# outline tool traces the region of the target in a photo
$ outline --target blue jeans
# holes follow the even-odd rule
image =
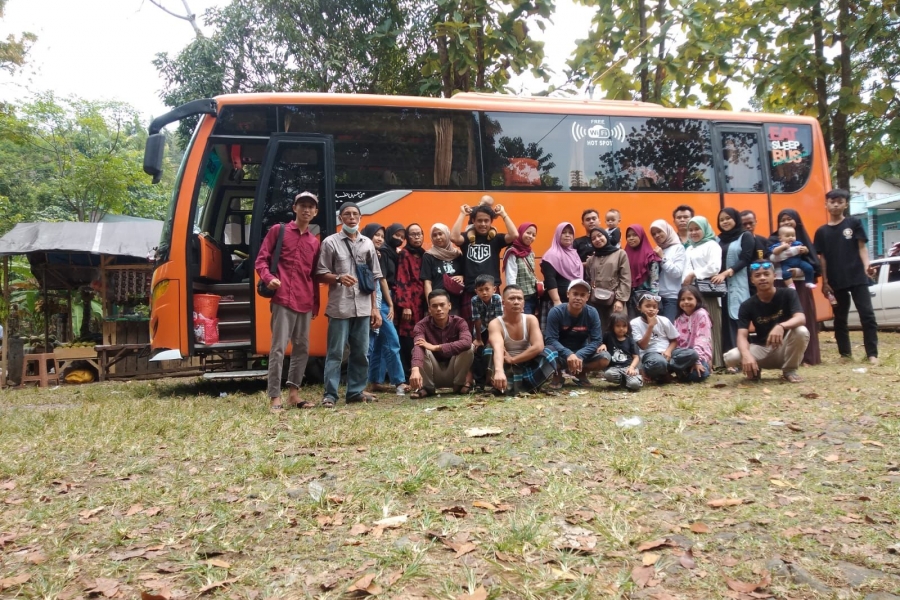
[[[673,323],[678,318],[678,303],[677,298],[668,298],[662,297],[660,305],[660,314],[661,314]]]
[[[709,364],[705,361],[701,359],[700,363],[704,368],[704,373],[699,374],[691,368],[690,370],[686,371],[686,375],[683,376],[679,374],[679,380],[691,383],[696,383],[704,381],[710,376],[711,372]]]
[[[813,266],[808,262],[797,256],[785,259],[781,262],[782,274],[783,279],[791,279],[793,276],[791,272],[791,268],[798,268],[803,272],[805,281],[807,283],[814,283],[815,281]]]
[[[400,346],[398,334],[394,325],[387,317],[390,308],[386,303],[382,303],[381,310],[383,322],[378,334],[370,334],[368,357],[369,361],[368,374],[368,381],[377,384],[384,383],[384,369],[386,368],[390,383],[395,386],[405,383],[405,375],[400,358]]]
[[[696,350],[685,348],[675,348],[672,353],[671,359],[667,361],[662,353],[650,351],[643,354],[641,360],[641,369],[648,378],[652,380],[658,380],[664,377],[671,371],[680,374],[691,368],[697,361],[699,357]]]
[[[524,303],[524,314],[529,315],[535,315],[538,305],[538,296],[534,295],[525,298]]]
[[[344,350],[345,346],[349,344],[350,351],[348,361],[346,398],[354,398],[363,392],[367,382],[368,361],[366,353],[369,346],[370,316],[343,319],[329,318],[327,334],[327,349],[324,372],[325,397],[337,401]]]

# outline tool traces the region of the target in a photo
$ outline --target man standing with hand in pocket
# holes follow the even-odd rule
[[[271,319],[271,342],[268,363],[268,392],[271,410],[278,411],[282,409],[281,384],[284,355],[288,341],[292,343],[292,349],[287,384],[289,391],[288,406],[306,407],[308,403],[300,401],[299,390],[308,360],[310,322],[319,312],[319,289],[313,273],[319,261],[320,241],[310,232],[309,225],[318,213],[318,198],[310,192],[302,192],[295,197],[292,208],[295,214],[295,220],[270,229],[263,241],[255,262],[255,268],[261,281],[276,294],[270,299]],[[275,274],[270,272],[271,260],[281,227],[285,228]]]

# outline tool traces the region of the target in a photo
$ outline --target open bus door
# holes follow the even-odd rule
[[[752,210],[757,216],[759,229],[767,228],[758,234],[765,236],[773,229],[774,216],[772,212],[771,187],[765,162],[767,147],[762,125],[723,123],[716,123],[713,130],[713,146],[716,156],[716,169],[720,194],[721,208],[732,207],[738,210]],[[714,230],[718,230],[718,224],[712,217],[710,220]]]
[[[288,222],[294,219],[292,208],[293,200],[299,192],[308,191],[316,194],[319,199],[318,213],[311,225],[311,230],[321,241],[336,230],[334,187],[335,178],[333,141],[330,135],[290,134],[272,134],[269,140],[262,163],[262,170],[254,201],[251,234],[251,256],[255,260],[263,238],[273,225]],[[253,292],[254,335],[252,345],[256,353],[268,354],[271,340],[269,300],[261,297]],[[325,350],[324,345],[326,320],[322,318],[312,321],[310,354],[324,356]],[[259,277],[254,271],[252,282],[254,291]],[[319,336],[315,332],[320,328],[324,329]],[[326,300],[323,293],[322,311]]]

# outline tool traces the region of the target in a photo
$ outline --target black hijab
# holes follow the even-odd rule
[[[407,243],[404,250],[416,256],[422,257],[425,253],[424,244],[420,244],[417,248],[409,243],[409,239],[407,237]],[[412,223],[405,228],[408,237],[408,230],[413,226],[419,227],[419,229],[423,231],[424,236],[424,229],[417,223]],[[424,237],[423,240],[424,243]]]
[[[372,240],[375,234],[380,230],[385,230],[382,226],[376,223],[371,223],[365,226],[364,226],[360,233],[365,237]],[[376,253],[378,254],[379,262],[383,275],[386,273],[387,267],[385,257],[383,251],[384,245],[380,248],[376,247]]]
[[[591,247],[595,256],[607,256],[612,254],[619,250],[610,241],[610,234],[605,229],[598,227],[594,227],[588,234],[589,241],[595,231],[600,233],[606,239],[606,243],[603,247],[598,249],[591,243]]]
[[[814,244],[807,231],[798,212],[793,209],[784,209],[778,213],[775,230],[769,238],[768,242],[770,246],[779,243],[778,229],[780,228],[780,222],[784,216],[788,216],[794,220],[796,225],[795,227],[796,239],[805,245],[810,252],[804,257],[813,265],[816,276],[821,275],[821,267]]]
[[[719,219],[717,215],[717,227],[719,230],[719,242],[723,249],[730,245],[734,241],[738,240],[745,231],[742,226],[740,213],[735,208],[727,207],[718,212],[719,217],[722,213],[728,214],[733,220],[735,224],[731,230],[726,231],[722,231],[718,223]]]

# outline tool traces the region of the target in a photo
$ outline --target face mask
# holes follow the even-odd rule
[[[352,227],[348,225],[343,225],[342,230],[344,232],[347,234],[353,235],[357,233],[359,230],[358,226],[356,227]]]
[[[402,240],[391,237],[387,242],[392,248],[397,248],[401,246],[403,242]]]

